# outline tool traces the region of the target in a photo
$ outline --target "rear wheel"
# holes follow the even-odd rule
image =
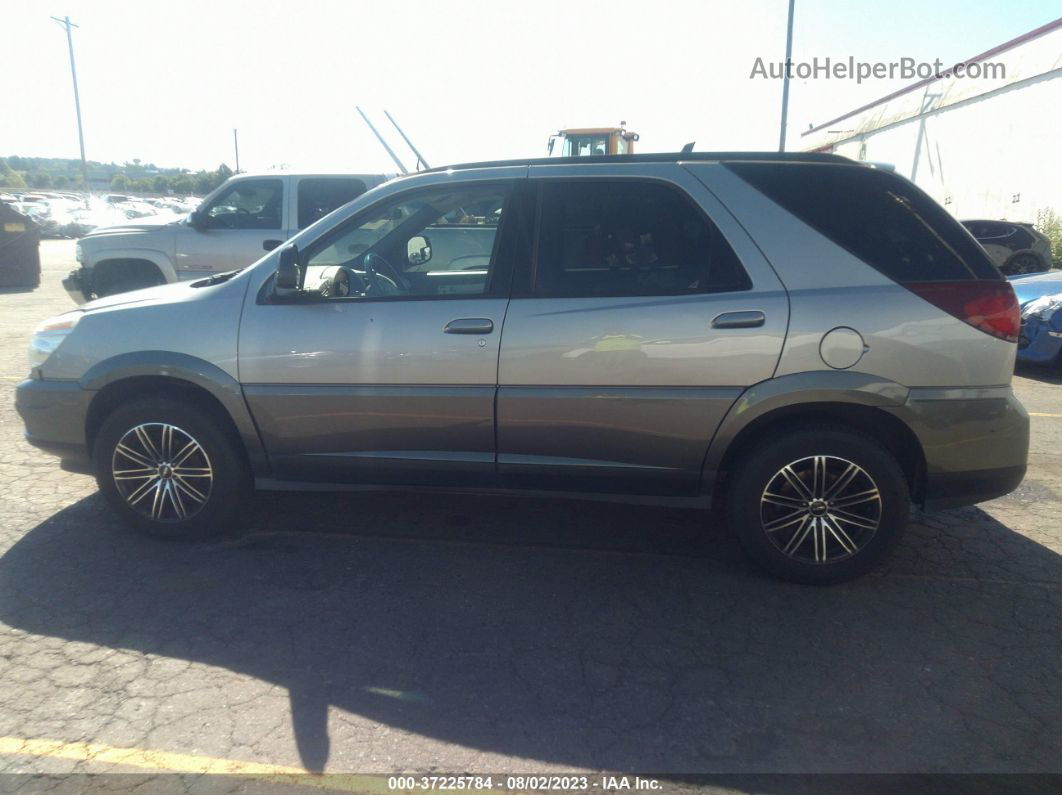
[[[874,567],[896,544],[909,516],[910,500],[906,478],[892,455],[872,440],[838,427],[793,432],[757,446],[735,464],[728,502],[729,520],[748,556],[775,576],[804,583],[825,584],[856,578]]]
[[[104,422],[99,432],[94,451],[97,484],[113,509],[131,526],[153,536],[177,539],[196,539],[218,534],[232,521],[250,484],[248,470],[236,444],[211,412],[166,398],[157,397],[139,399],[115,410]]]

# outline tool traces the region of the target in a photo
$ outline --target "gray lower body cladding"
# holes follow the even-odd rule
[[[905,423],[917,437],[925,457],[925,482],[922,503],[926,510],[938,510],[968,505],[1002,496],[1018,486],[1026,471],[1029,441],[1029,416],[1008,386],[995,388],[913,389],[902,407],[884,409]]]
[[[86,420],[89,404],[95,392],[83,389],[78,382],[28,379],[19,384],[16,389],[16,408],[25,425],[25,438],[31,444],[62,459],[65,467],[77,471],[86,471],[90,465],[90,455],[86,445]]]
[[[958,507],[998,497],[1014,489],[1021,481],[1026,469],[1029,438],[1029,416],[1008,387],[911,390],[903,402],[884,400],[876,406],[901,420],[916,436],[925,458],[924,486],[919,496],[924,508],[931,510]],[[76,381],[24,380],[16,389],[16,407],[26,426],[26,441],[63,459],[65,468],[84,471],[91,461],[85,438],[87,410],[95,392],[81,387]],[[473,464],[485,469],[483,483],[491,482],[495,464],[491,449],[489,387],[481,399],[483,403],[475,417],[459,417],[456,426],[478,425],[485,436],[478,448],[481,454]],[[321,465],[327,465],[329,456],[321,456]],[[459,482],[468,483],[466,471]],[[594,491],[592,483],[583,486]],[[730,439],[716,439],[726,444]],[[323,471],[319,476],[329,479]]]

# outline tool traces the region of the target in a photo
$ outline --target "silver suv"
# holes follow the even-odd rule
[[[393,180],[339,208],[245,270],[100,299],[43,324],[32,341],[32,374],[16,391],[29,442],[60,456],[67,468],[90,470],[115,511],[130,524],[154,535],[185,538],[215,534],[232,521],[251,487],[276,489],[405,487],[565,494],[726,507],[730,525],[751,557],[775,575],[806,582],[836,582],[865,572],[897,542],[913,502],[929,510],[964,505],[1003,495],[1018,486],[1026,469],[1029,418],[1010,388],[1020,318],[1012,290],[968,232],[914,185],[897,175],[829,155],[737,153],[625,156],[461,165]]]

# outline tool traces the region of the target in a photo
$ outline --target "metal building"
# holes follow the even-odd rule
[[[1062,18],[962,62],[975,76],[930,77],[806,131],[801,136],[802,150],[833,152],[855,159],[888,163],[913,180],[959,218],[982,218],[1034,222],[1040,210],[1049,209],[1062,214]]]

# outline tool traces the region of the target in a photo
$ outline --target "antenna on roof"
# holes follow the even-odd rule
[[[691,141],[684,145],[681,150],[681,153],[690,153],[694,151],[695,141]]]
[[[403,174],[409,174],[408,170],[380,134],[359,106],[356,106],[356,109],[362,118]]]
[[[421,164],[426,168],[430,168],[430,166],[398,124],[385,108],[384,113],[388,118],[417,158],[417,165],[418,171]]]

